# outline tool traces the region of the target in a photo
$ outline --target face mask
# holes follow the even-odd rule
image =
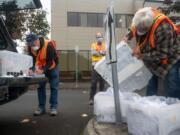
[[[148,32],[143,32],[137,31],[137,35],[142,36],[146,34]]]
[[[102,43],[103,42],[103,38],[97,38],[97,42],[100,43]]]
[[[39,50],[40,47],[39,46],[35,46],[31,48],[35,51]]]

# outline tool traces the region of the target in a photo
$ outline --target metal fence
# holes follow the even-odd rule
[[[60,71],[76,71],[76,60],[77,62],[77,67],[78,71],[91,71],[91,54],[89,50],[81,50],[76,54],[77,53],[73,50],[58,50],[59,58],[60,67]]]
[[[89,50],[81,50],[76,53],[74,50],[58,50],[59,59],[60,69],[60,74],[62,82],[64,80],[90,80],[91,76],[91,54]]]

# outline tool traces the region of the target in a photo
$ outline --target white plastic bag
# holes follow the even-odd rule
[[[128,132],[134,135],[180,135],[175,133],[180,130],[180,116],[179,112],[180,108],[180,102],[178,99],[161,97],[157,96],[152,96],[148,97],[144,97],[142,98],[137,102],[135,102],[129,105],[127,116]]]
[[[33,62],[32,57],[27,55],[21,54],[14,52],[3,50],[5,51],[0,51],[0,74],[1,76],[5,76],[9,73],[14,73],[12,72],[18,73],[27,71],[31,66],[32,68]]]
[[[110,88],[108,88],[106,92],[100,92],[95,95],[94,100],[94,114],[96,115],[97,119],[98,122],[113,123],[117,122],[116,121],[115,116],[115,112],[114,97],[113,90],[110,86]],[[128,105],[132,103],[130,102],[135,102],[135,101],[140,99],[140,97],[139,95],[135,93],[131,93],[127,92],[123,93],[119,91],[120,98],[121,114],[122,122],[127,122],[127,113]]]
[[[144,66],[143,62],[139,60],[132,56],[132,51],[129,46],[125,42],[121,42],[117,47],[117,58],[118,62],[117,63],[118,77],[119,89],[122,91],[132,91],[139,90],[145,87],[147,84],[152,75],[151,74],[148,69]],[[106,63],[106,59],[104,58],[95,65],[95,69],[109,84],[112,88],[112,76],[111,65],[109,65]]]

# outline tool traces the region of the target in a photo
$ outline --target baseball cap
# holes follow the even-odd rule
[[[26,37],[26,41],[28,45],[32,46],[35,40],[39,39],[39,38],[36,34],[32,33],[28,34]]]

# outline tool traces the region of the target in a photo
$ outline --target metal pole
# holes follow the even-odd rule
[[[76,72],[75,70],[76,74],[75,73],[76,76],[76,89],[78,86],[78,57],[79,47],[77,45],[75,49],[76,57]]]
[[[117,56],[116,47],[115,30],[115,26],[114,9],[112,5],[108,8],[108,10],[105,23],[106,23],[106,29],[105,27],[106,35],[106,41],[108,46],[107,49],[106,59],[108,64],[111,64],[112,70],[112,78],[114,94],[115,111],[116,120],[116,124],[121,124],[121,109],[120,104],[119,87],[118,81],[117,64]]]
[[[121,113],[120,108],[121,110],[120,105],[120,101],[119,92],[118,77],[117,73],[118,75],[117,70],[117,63],[116,62],[111,64],[112,70],[112,78],[114,93],[114,98],[115,106],[116,120],[116,124],[121,124]]]

